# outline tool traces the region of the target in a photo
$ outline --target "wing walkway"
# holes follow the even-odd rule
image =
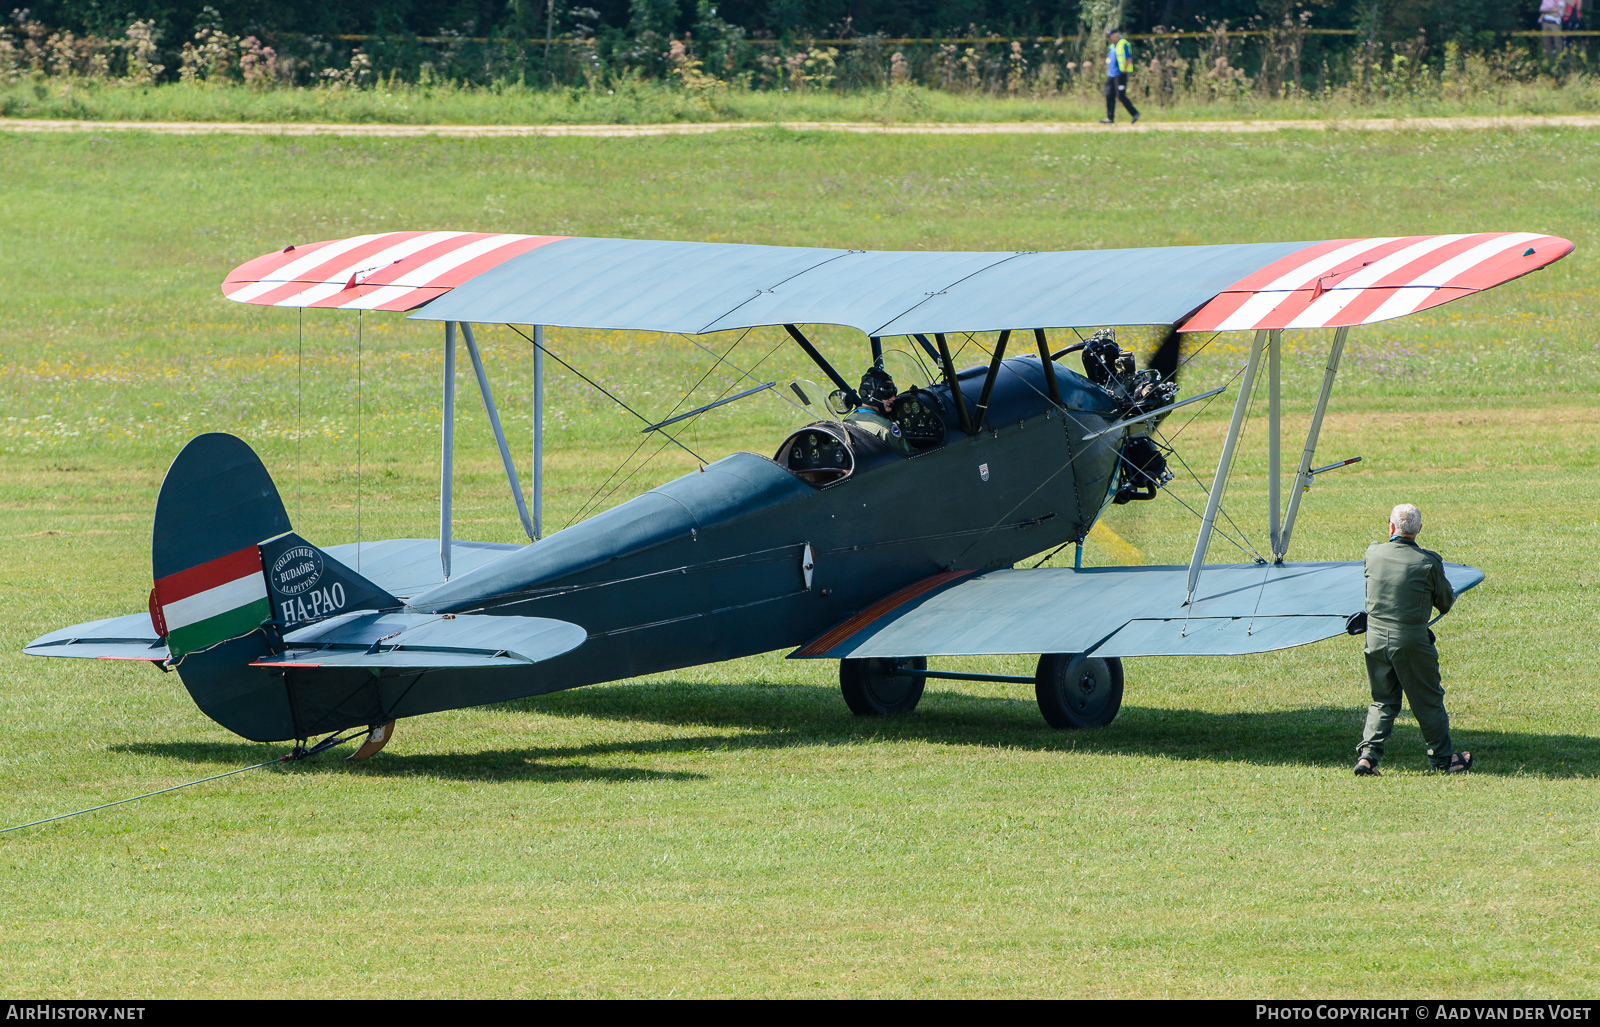
[[[435,137],[495,138],[500,137],[637,137],[694,135],[768,128],[887,135],[1038,135],[1108,133],[1262,133],[1294,130],[1329,131],[1469,131],[1543,128],[1600,128],[1600,115],[1526,116],[1224,121],[1146,121],[1135,126],[1124,123],[1108,126],[1090,122],[855,123],[849,122],[726,122],[614,125],[448,125],[210,122],[88,121],[12,118],[0,120],[0,132],[81,132],[144,131],[158,134],[371,137],[376,138]]]

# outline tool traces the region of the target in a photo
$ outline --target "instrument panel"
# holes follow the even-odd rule
[[[812,427],[796,432],[784,444],[777,457],[777,462],[795,472],[805,480],[815,485],[823,485],[846,477],[854,468],[854,458],[845,443],[828,431]]]
[[[933,397],[919,389],[913,389],[897,397],[891,409],[891,418],[899,428],[902,437],[916,450],[924,450],[943,444],[946,439],[947,430],[939,414]]]

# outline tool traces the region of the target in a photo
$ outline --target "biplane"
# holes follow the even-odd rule
[[[155,505],[149,611],[65,628],[26,645],[32,655],[149,661],[176,672],[200,709],[229,730],[255,741],[307,741],[325,733],[367,729],[366,754],[381,746],[398,719],[786,649],[792,658],[837,660],[844,702],[863,717],[911,712],[931,677],[1032,683],[1045,721],[1059,729],[1108,725],[1121,707],[1125,658],[1270,652],[1339,635],[1364,604],[1361,564],[1287,561],[1302,497],[1317,474],[1318,437],[1350,329],[1437,306],[1544,268],[1573,249],[1566,239],[1529,233],[1491,233],[1063,252],[896,252],[414,230],[291,246],[240,265],[221,286],[227,299],[270,306],[396,312],[443,324],[444,360],[439,538],[318,545],[296,534],[265,465],[241,439],[217,432],[194,437],[173,461]],[[780,326],[830,386],[797,379],[786,387],[807,421],[758,452],[735,452],[562,530],[542,534],[543,366],[546,327],[701,335]],[[1175,381],[1183,332],[1254,333],[1188,565],[1082,567],[1082,543],[1105,509],[1157,495],[1172,478],[1161,422],[1174,409],[1224,390],[1179,400]],[[458,328],[472,362],[528,545],[458,542],[451,533],[452,457]],[[1270,559],[1206,564],[1243,422],[1264,364],[1268,398]],[[504,324],[526,337],[535,366],[533,485],[525,495],[472,331],[479,324]],[[1279,402],[1282,332],[1335,328],[1311,421],[1283,510]],[[856,329],[879,385],[901,366],[901,382],[870,394],[827,359],[803,326]],[[953,673],[929,665],[940,657],[1039,654],[1035,677]],[[1162,326],[1165,338],[1143,369],[1107,327]],[[743,373],[749,389],[644,428],[669,438],[683,419],[780,385]],[[951,341],[993,332],[986,361],[958,368]],[[1026,559],[1077,543],[1075,566],[1020,566]],[[1478,569],[1446,565],[1458,593],[1483,580]]]

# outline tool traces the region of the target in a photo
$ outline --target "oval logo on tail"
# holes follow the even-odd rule
[[[324,572],[324,563],[321,553],[313,547],[302,545],[292,547],[282,552],[273,563],[269,572],[274,590],[284,595],[298,595],[314,587],[320,580]]]

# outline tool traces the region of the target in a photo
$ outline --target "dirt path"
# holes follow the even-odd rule
[[[0,119],[0,132],[89,132],[136,131],[180,135],[238,134],[245,135],[371,137],[390,138],[428,136],[483,138],[508,137],[637,137],[700,134],[777,127],[795,131],[831,131],[867,134],[984,135],[1001,134],[1063,134],[1121,132],[1261,133],[1286,130],[1461,131],[1565,127],[1600,128],[1600,115],[1457,117],[1394,119],[1215,121],[1120,123],[1111,127],[1089,122],[912,123],[890,124],[833,122],[733,122],[632,125],[411,125],[383,124],[84,121],[32,119]]]

